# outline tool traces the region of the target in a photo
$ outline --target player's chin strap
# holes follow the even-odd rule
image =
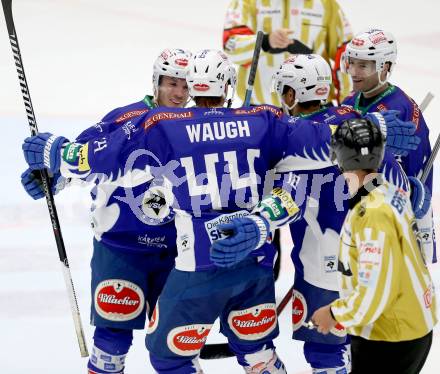
[[[290,111],[294,109],[295,107],[299,102],[299,100],[297,99],[295,99],[293,104],[290,106],[287,104],[283,98],[281,98],[282,107],[285,114],[290,115]]]
[[[365,95],[366,94],[368,95],[374,92],[388,83],[388,80],[391,75],[391,72],[387,72],[387,73],[386,77],[384,81],[381,80],[381,72],[376,72],[377,76],[378,74],[378,79],[379,81],[377,85],[373,88],[367,91],[363,91],[361,92]]]

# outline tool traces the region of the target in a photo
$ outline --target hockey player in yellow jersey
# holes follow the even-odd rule
[[[350,208],[341,231],[338,269],[341,280],[341,297],[330,304],[319,309],[312,315],[312,321],[320,332],[327,333],[338,323],[345,327],[351,335],[352,365],[352,374],[367,373],[391,373],[408,374],[419,373],[425,362],[432,343],[432,330],[437,321],[436,314],[436,300],[432,281],[421,250],[417,226],[408,193],[382,180],[377,170],[383,158],[384,138],[375,126],[363,119],[345,121],[336,131],[332,139],[332,152],[348,184],[351,197]]]
[[[244,100],[247,79],[255,45],[257,31],[262,30],[265,34],[251,101],[252,105],[268,103],[280,107],[281,103],[275,93],[271,93],[271,78],[276,69],[292,54],[302,53],[306,54],[313,53],[320,54],[332,65],[334,89],[329,100],[336,99],[341,101],[350,92],[351,82],[348,75],[341,73],[339,69],[340,57],[345,48],[345,44],[352,39],[351,28],[336,0],[231,0],[227,12],[224,26],[223,39],[223,48],[233,62],[239,66],[237,91],[240,98]]]

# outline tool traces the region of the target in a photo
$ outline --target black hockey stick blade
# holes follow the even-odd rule
[[[80,351],[82,357],[87,357],[88,353],[75,292],[70,272],[68,260],[60,227],[56,208],[52,192],[50,186],[50,182],[48,173],[45,169],[41,171],[41,177],[42,185],[45,195],[57,247],[69,300]],[[2,5],[11,47],[15,63],[29,125],[31,135],[36,135],[38,131],[37,125],[22,60],[20,49],[14,23],[12,9],[12,0],[2,0]]]

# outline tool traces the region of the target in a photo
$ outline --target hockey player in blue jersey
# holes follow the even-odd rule
[[[303,170],[289,173],[281,178],[279,184],[290,183],[296,186],[296,204],[304,206],[304,219],[294,222],[289,226],[294,246],[291,255],[295,270],[295,278],[292,305],[292,317],[293,339],[304,341],[304,356],[316,374],[342,374],[350,372],[349,348],[347,348],[347,336],[344,329],[334,329],[330,335],[324,335],[305,326],[305,322],[309,320],[315,310],[339,297],[339,288],[337,276],[337,257],[339,249],[339,234],[346,214],[349,195],[342,175],[336,165],[322,170]],[[319,122],[337,124],[349,119],[360,118],[360,114],[350,107],[327,107],[323,105],[327,100],[331,83],[331,69],[327,62],[319,55],[297,55],[287,59],[273,75],[273,86],[281,101],[284,111],[297,118],[306,118]],[[407,178],[392,154],[387,152],[382,169],[385,178],[403,189],[408,190]]]
[[[155,194],[155,187],[140,180],[128,196],[123,188],[97,183],[92,192],[91,224],[94,232],[92,267],[92,295],[91,324],[96,326],[94,334],[94,344],[88,366],[89,374],[106,373],[122,374],[124,370],[124,359],[132,343],[133,329],[144,329],[146,316],[151,314],[159,294],[169,273],[173,267],[176,253],[176,236],[172,213],[164,214],[160,212],[164,208],[160,198]],[[100,122],[84,131],[77,137],[76,142],[83,143],[93,138],[97,147],[105,147],[103,140],[109,133],[122,128],[124,138],[137,129],[130,123],[156,106],[173,107],[182,107],[186,105],[189,97],[187,84],[185,79],[187,66],[191,56],[189,52],[179,49],[165,49],[158,57],[153,66],[153,96],[145,96],[144,100],[110,111]],[[31,197],[38,199],[44,196],[40,182],[29,168],[22,176],[22,184]],[[78,147],[74,145],[65,149],[65,158],[74,157]],[[59,186],[64,186],[66,180],[58,173],[54,174]],[[140,196],[144,195],[141,204],[134,201]],[[126,204],[128,197],[133,203]],[[52,182],[56,193],[56,182]]]
[[[391,110],[397,110],[399,118],[403,121],[411,121],[415,123],[417,128],[416,133],[421,139],[420,147],[415,151],[411,151],[405,156],[400,156],[400,162],[410,181],[412,190],[411,199],[419,228],[423,233],[422,238],[428,262],[436,262],[436,257],[434,227],[432,220],[432,211],[430,203],[431,197],[433,171],[430,172],[424,186],[419,179],[422,174],[424,166],[431,154],[431,148],[429,140],[429,130],[418,106],[404,91],[394,84],[388,82],[396,63],[397,55],[397,41],[391,33],[381,29],[370,29],[356,35],[347,45],[346,50],[341,59],[341,69],[351,76],[353,83],[353,92],[343,101],[343,105],[350,106],[362,114],[373,112]]]
[[[163,185],[156,190],[158,195],[174,208],[178,252],[176,263],[157,302],[150,324],[146,341],[153,367],[160,373],[196,373],[201,371],[197,357],[216,318],[220,317],[222,333],[227,336],[230,346],[247,373],[286,373],[276,354],[272,341],[278,332],[272,268],[274,249],[267,241],[273,228],[297,218],[300,211],[289,194],[278,187],[265,199],[268,209],[262,208],[259,216],[249,212],[263,196],[267,170],[282,172],[331,166],[328,144],[333,126],[300,119],[293,121],[277,108],[267,106],[233,109],[222,108],[230,88],[234,89],[236,77],[234,68],[222,51],[203,50],[195,55],[191,61],[187,77],[188,87],[198,107],[187,109],[154,109],[133,121],[136,131],[125,134],[121,128],[107,135],[104,147],[93,139],[78,145],[78,151],[71,157],[62,157],[65,149],[74,146],[64,138],[45,133],[26,139],[23,148],[26,160],[32,169],[46,168],[53,172],[60,171],[66,177],[93,180],[99,179],[100,184],[123,187],[129,190],[141,179],[154,182],[159,177]],[[252,224],[240,234],[257,238],[231,252],[210,248],[222,234],[218,226],[235,218],[249,216]],[[410,125],[407,135],[400,137],[400,143],[412,149],[417,143]],[[396,126],[406,126],[394,118],[388,123],[379,115],[390,134]]]

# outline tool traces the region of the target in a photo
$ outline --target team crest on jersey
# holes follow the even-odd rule
[[[294,332],[300,329],[304,324],[307,317],[308,311],[307,304],[305,299],[303,295],[297,290],[293,290],[292,307],[292,331]]]
[[[271,303],[261,304],[247,309],[235,311],[231,311],[228,317],[228,324],[231,329],[240,339],[251,341],[260,339],[270,334],[277,326],[277,317],[275,304]]]
[[[159,300],[158,300],[151,316],[149,320],[149,322],[147,330],[147,334],[151,334],[156,330],[159,323]]]
[[[109,279],[99,283],[95,290],[94,297],[95,310],[101,317],[111,321],[127,321],[136,318],[142,311],[144,307],[144,297],[143,292],[140,287],[133,283],[125,280],[117,279]]]
[[[209,333],[212,326],[211,324],[194,324],[192,325],[180,326],[173,329],[168,333],[167,340],[167,344],[169,349],[176,354],[182,356],[190,356],[197,355],[206,342]]]

